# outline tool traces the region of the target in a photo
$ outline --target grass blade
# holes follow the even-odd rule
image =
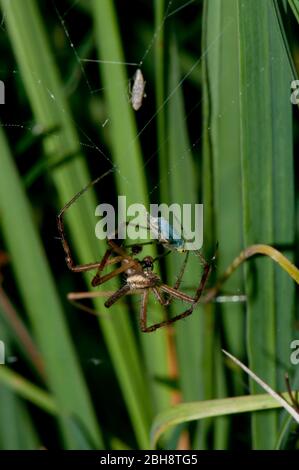
[[[177,86],[181,79],[177,47],[174,36],[170,44],[170,74],[169,93],[177,88],[176,92],[172,97],[167,106],[167,116],[169,143],[168,142],[169,166],[167,177],[169,181],[169,203],[186,204],[194,204],[197,200],[197,185],[195,167],[190,149],[190,145],[186,127],[182,89]],[[190,318],[176,325],[176,339],[179,357],[181,385],[184,399],[189,401],[197,399],[201,380],[199,366],[200,361],[198,343],[198,336],[200,328],[200,311],[196,310]],[[201,273],[201,268],[197,258],[191,253],[184,276],[184,283],[191,286],[197,286]],[[167,260],[170,274],[168,278],[169,285],[173,285],[183,262],[184,254],[175,254]],[[190,375],[189,369],[185,369],[184,364],[192,362],[191,368],[199,373]],[[175,315],[182,311],[182,304],[174,306]],[[183,185],[182,181],[188,181],[188,186]]]
[[[36,4],[33,0],[29,0],[26,5],[22,2],[8,2],[3,0],[4,11],[12,44],[15,52],[36,121],[46,129],[59,128],[58,134],[48,137],[44,148],[48,158],[54,155],[67,155],[78,154],[76,160],[58,168],[52,173],[53,180],[57,190],[60,202],[56,212],[79,190],[91,180],[85,163],[80,155],[81,149],[74,122],[69,111],[68,105],[63,94],[63,88],[59,78],[55,63],[52,58]],[[130,325],[131,321],[126,308],[116,306],[110,321],[100,322],[105,340],[129,411],[139,445],[144,448],[148,445],[148,431],[150,422],[151,408],[146,379],[143,373],[143,366],[137,349],[137,345]],[[96,252],[99,258],[104,249],[93,236],[94,232],[95,219],[93,215],[96,202],[92,194],[88,193],[80,205],[74,206],[68,215],[68,223],[72,237],[72,244],[81,262],[93,260]],[[101,311],[103,304],[99,299],[95,304],[97,311]],[[99,164],[99,175],[102,168]],[[88,140],[88,136],[84,134],[84,138]],[[49,94],[54,98],[50,101]]]
[[[101,446],[101,438],[84,381],[80,371],[64,320],[64,315],[41,243],[33,223],[29,206],[2,130],[0,128],[0,161],[1,165],[0,180],[0,208],[2,217],[1,226],[3,234],[11,259],[19,289],[35,332],[38,344],[44,358],[48,380],[59,405],[77,415],[90,431],[98,445]],[[55,332],[56,342],[52,341],[52,335],[48,332]],[[67,363],[68,374],[67,379],[64,372]]]
[[[241,145],[244,229],[244,241],[246,245],[261,243],[291,245],[294,221],[292,174],[292,141],[291,108],[289,97],[290,70],[272,2],[266,1],[262,3],[255,1],[238,2],[238,11],[240,39],[241,133]],[[289,351],[281,342],[282,337],[286,341],[290,340],[291,331],[290,327],[293,310],[294,287],[290,279],[282,279],[283,274],[278,272],[268,260],[256,260],[251,268],[245,266],[246,280],[246,290],[249,297],[247,313],[249,363],[251,368],[273,388],[277,388],[277,362],[286,363]],[[271,413],[266,416],[259,414],[253,417],[253,433],[254,447],[258,449],[273,448],[278,430],[277,414]],[[252,392],[257,391],[256,384],[251,384]],[[284,223],[279,219],[284,216]]]
[[[289,0],[289,4],[296,18],[298,23],[299,23],[299,0]]]
[[[7,367],[1,367],[0,372],[0,381],[12,390],[17,393],[23,398],[29,401],[43,410],[48,413],[54,415],[58,415],[62,411],[56,403],[52,396],[29,381],[25,379],[19,374],[11,370]]]
[[[156,417],[152,427],[151,435],[152,437],[152,447],[154,448],[161,434],[163,433],[171,426],[190,421],[239,413],[256,411],[261,410],[269,410],[281,407],[281,404],[277,402],[277,400],[267,394],[261,394],[263,395],[243,396],[214,400],[210,400],[198,402],[180,404],[169,409],[161,413]],[[288,395],[287,393],[281,395],[287,399]]]
[[[0,408],[1,422],[5,424],[0,427],[0,450],[24,450],[37,449],[39,442],[37,433],[34,428],[33,421],[26,408],[26,404],[22,402],[13,389],[11,391],[9,388],[1,386],[0,389]],[[1,339],[5,344],[6,356],[8,359],[11,347],[10,337],[1,319],[0,323]],[[0,373],[8,367],[1,364]]]
[[[203,39],[203,49],[206,50],[210,44],[214,44],[204,59],[204,132],[206,136],[204,143],[204,161],[205,169],[203,177],[203,182],[205,190],[205,230],[209,226],[210,236],[210,243],[214,243],[213,233],[219,244],[216,263],[216,277],[230,261],[237,250],[241,249],[242,231],[241,185],[234,183],[239,180],[241,174],[239,130],[239,106],[238,47],[239,37],[237,27],[237,12],[235,0],[229,0],[225,2],[219,0],[205,1],[205,17]],[[244,306],[240,303],[224,304],[216,308],[210,307],[216,313],[215,337],[223,330],[221,341],[226,341],[230,348],[239,356],[244,356]],[[213,352],[219,379],[213,383],[214,379],[210,379],[210,387],[217,397],[225,396],[227,378],[220,380],[224,373],[222,361],[219,365],[219,354]],[[227,419],[215,421],[215,442],[216,448],[223,448],[228,440]],[[238,293],[242,292],[243,287],[242,272],[238,272],[237,276],[226,286],[227,292]],[[234,389],[237,394],[245,392],[233,375]],[[214,343],[220,344],[220,338],[215,338],[211,347],[215,351]]]
[[[225,354],[234,362],[239,366],[257,383],[271,396],[284,408],[286,409],[288,413],[292,416],[295,421],[299,424],[299,413],[284,399],[259,377],[252,371],[236,358],[225,350],[223,350],[224,354]]]
[[[127,196],[127,204],[135,203],[144,204],[147,208],[149,203],[145,172],[142,165],[142,158],[133,112],[128,99],[128,82],[123,63],[124,59],[113,3],[108,0],[104,0],[100,2],[93,1],[93,11],[95,23],[95,31],[99,54],[99,58],[103,61],[100,65],[100,70],[106,94],[107,104],[111,121],[111,135],[113,159],[119,171],[116,175],[116,179],[118,194]],[[152,335],[142,335],[141,339],[148,371],[150,376],[167,376],[166,332],[162,330]],[[168,389],[153,381],[149,384],[156,397],[155,402],[157,409],[161,409],[169,404],[169,394]],[[106,63],[112,58],[119,63],[115,64]]]

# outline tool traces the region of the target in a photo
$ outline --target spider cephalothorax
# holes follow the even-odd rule
[[[138,272],[137,270],[131,269],[126,281],[129,286],[131,290],[135,290],[149,288],[158,286],[161,282],[159,276],[153,272],[154,260],[151,256],[146,256],[140,263],[141,271]]]

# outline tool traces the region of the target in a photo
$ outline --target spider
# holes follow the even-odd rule
[[[107,239],[108,247],[101,261],[78,265],[74,262],[64,229],[64,222],[63,218],[66,211],[83,193],[90,185],[90,184],[73,197],[62,209],[57,217],[57,224],[60,237],[66,257],[66,263],[70,270],[74,272],[85,272],[96,269],[97,271],[91,282],[93,287],[101,285],[118,275],[124,273],[127,277],[124,285],[110,295],[104,304],[106,308],[110,308],[114,303],[126,295],[138,293],[142,295],[140,314],[140,328],[142,332],[152,332],[160,328],[173,323],[192,314],[194,310],[197,306],[211,271],[212,265],[206,262],[202,256],[200,258],[203,263],[203,273],[195,293],[194,297],[186,294],[179,289],[188,258],[188,252],[186,256],[178,277],[173,287],[163,283],[160,277],[153,271],[155,259],[149,256],[147,256],[140,260],[134,256],[139,253],[142,249],[141,245],[133,245],[131,248],[131,254],[126,251],[125,247],[121,246],[120,240],[111,238]],[[149,296],[151,292],[162,306],[167,307],[173,298],[189,303],[190,307],[174,317],[147,327],[147,307]],[[93,293],[82,293],[78,298],[90,298],[104,295],[106,293],[100,292]],[[118,264],[121,265],[107,274],[101,275],[106,266]],[[70,294],[68,298],[72,299],[76,298],[76,294]],[[92,183],[93,184],[99,180],[99,178]]]
[[[204,271],[194,297],[190,296],[179,290],[180,285],[186,265],[187,259],[186,257],[174,287],[164,284],[161,279],[153,270],[155,260],[150,256],[146,256],[141,260],[132,256],[141,250],[140,244],[132,246],[132,255],[127,253],[125,249],[117,244],[117,240],[107,239],[109,247],[100,262],[77,266],[74,264],[69,251],[67,251],[68,261],[68,265],[71,270],[77,272],[88,271],[97,267],[97,271],[91,283],[94,287],[103,284],[114,277],[124,272],[126,276],[125,284],[113,293],[107,292],[109,297],[104,304],[106,308],[110,308],[113,304],[123,297],[129,294],[141,294],[142,296],[140,311],[140,328],[142,332],[152,332],[160,328],[171,324],[192,314],[194,308],[198,305],[200,298],[209,276],[211,269],[211,265],[207,263],[204,267]],[[150,293],[153,293],[158,302],[164,307],[168,306],[173,298],[189,303],[190,307],[174,317],[164,321],[147,326],[147,306]],[[106,295],[106,292],[97,292],[92,293],[69,294],[69,300],[88,298]],[[102,272],[107,266],[120,263],[120,267],[116,268],[108,274],[102,275]],[[164,297],[164,293],[168,295],[168,299]],[[64,247],[67,242],[64,238]]]

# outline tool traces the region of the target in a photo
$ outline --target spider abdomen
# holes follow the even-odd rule
[[[143,289],[157,285],[157,279],[158,279],[156,275],[146,275],[142,273],[139,273],[131,275],[127,278],[127,283],[132,290]]]

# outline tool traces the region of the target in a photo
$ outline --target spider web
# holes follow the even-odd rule
[[[98,59],[82,57],[79,51],[80,45],[75,43],[69,30],[69,22],[71,25],[71,14],[83,0],[76,0],[67,2],[63,9],[53,0],[52,4],[54,13],[57,19],[57,27],[65,36],[66,42],[80,72],[78,82],[70,94],[75,94],[80,81],[83,81],[88,89],[89,94],[104,97],[106,88],[97,88],[93,83],[95,74],[90,75],[86,67],[87,62],[98,64],[101,63],[122,64],[132,68],[131,80],[133,78],[136,68],[140,68],[147,62],[153,61],[153,48],[159,34],[170,22],[174,21],[183,13],[196,6],[200,12],[200,0],[185,1],[181,0],[169,0],[166,4],[164,16],[159,26],[150,33],[151,37],[142,54],[135,60],[125,62],[109,61],[102,61]],[[141,124],[133,141],[129,142],[126,150],[130,150],[135,141],[140,139],[151,127],[155,127],[157,116],[175,95],[184,85],[186,81],[191,81],[198,72],[204,58],[215,48],[222,37],[233,25],[234,21],[232,20],[227,22],[220,34],[209,44],[206,50],[201,52],[200,56],[194,59],[175,87],[168,92],[161,106],[148,118]],[[74,122],[82,138],[81,146],[91,149],[109,162],[112,167],[116,167],[111,158],[102,146],[100,140],[96,142],[78,121]],[[1,127],[15,128],[38,135],[41,129],[38,124],[30,122],[5,122],[1,120]],[[186,111],[185,121],[188,123],[200,109],[203,99],[198,96],[192,96],[193,106]],[[192,142],[186,153],[197,150],[203,138],[202,134],[196,137]],[[108,112],[105,108],[103,119],[99,124],[104,128],[112,122]],[[224,119],[227,113],[231,113],[231,109],[237,105],[232,100],[231,106],[224,110],[217,118]],[[159,153],[159,147],[153,153],[145,158],[144,167]],[[2,34],[6,34],[5,23],[5,10],[0,23]],[[150,194],[160,186],[163,180],[155,182],[150,190]],[[11,75],[20,75],[17,67],[7,73]],[[51,90],[47,90],[50,99],[56,101],[56,97]],[[39,81],[39,77],[36,77],[36,83],[43,86]],[[166,134],[164,143],[170,139]],[[184,160],[187,155],[182,155],[180,159]],[[134,0],[132,3],[138,5],[138,0]],[[144,102],[143,106],[146,107],[148,103]],[[168,172],[173,172],[173,166]],[[153,91],[150,96],[154,99]],[[248,81],[247,88],[251,85]],[[133,12],[136,7],[132,7]]]
[[[66,4],[64,9],[53,1],[53,11],[57,21],[58,34],[64,34],[67,46],[74,58],[75,64],[79,78],[69,95],[77,94],[81,80],[85,85],[91,97],[104,98],[106,91],[104,87],[98,87],[94,84],[95,68],[97,63],[106,62],[90,57],[81,57],[80,44],[74,41],[69,27],[72,23],[72,14],[80,4],[80,0],[76,0]],[[215,48],[222,37],[232,25],[233,20],[226,24],[221,32],[200,56],[194,59],[196,51],[192,52],[191,63],[187,70],[183,72],[180,80],[174,88],[168,92],[163,102],[158,109],[143,121],[138,122],[139,128],[135,137],[132,141],[128,142],[126,151],[129,152],[136,141],[146,137],[146,134],[155,131],[157,117],[166,105],[170,102],[186,83],[197,79],[199,69],[205,56]],[[200,12],[200,2],[196,0],[183,1],[177,0],[170,0],[166,5],[164,16],[159,26],[150,33],[151,36],[142,54],[135,60],[122,63],[132,70],[131,77],[133,77],[136,69],[142,67],[153,60],[153,49],[159,34],[165,27],[175,27],[176,22],[183,13],[187,14],[190,8],[197,8]],[[104,158],[114,169],[115,165],[99,138],[94,138],[77,119],[74,123],[81,137],[80,145],[85,149],[91,150],[101,158]],[[149,182],[149,195],[158,190],[165,180],[179,166],[183,166],[187,153],[199,152],[203,137],[197,133],[189,147],[177,163],[168,169],[168,175],[154,181]],[[12,128],[38,135],[41,130],[37,124],[30,122],[1,121],[1,127]],[[198,95],[192,96],[193,105],[186,112],[185,120],[187,125],[195,118],[197,119],[202,103],[202,98]],[[111,123],[111,117],[108,110],[104,109],[102,117],[98,125],[106,129]],[[158,147],[149,155],[145,154],[143,168],[147,167],[160,151]],[[1,22],[2,34],[6,34],[5,27],[5,10]],[[57,101],[51,90],[47,90],[50,100]],[[91,61],[90,65],[94,65],[92,73],[86,67],[87,61]],[[231,112],[231,109],[226,109],[218,119],[223,119],[226,113]],[[10,72],[14,75],[20,75],[17,68]],[[165,134],[164,144],[169,141],[169,135]],[[119,63],[112,58],[108,62],[112,64]],[[35,77],[37,84],[44,86],[39,81],[39,77]],[[151,89],[151,99],[154,100],[154,93]],[[144,100],[143,107],[147,107],[148,103]],[[137,5],[138,1],[134,0],[133,4]],[[232,102],[231,107],[237,106]],[[127,183],[133,184],[132,180]],[[132,12],[135,9],[133,5]]]

